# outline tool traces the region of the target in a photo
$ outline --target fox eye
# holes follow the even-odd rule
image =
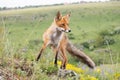
[[[65,26],[65,24],[61,24],[61,26]]]

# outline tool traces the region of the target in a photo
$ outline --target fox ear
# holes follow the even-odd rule
[[[60,12],[59,10],[56,15],[56,20],[60,20],[62,17],[61,13]]]

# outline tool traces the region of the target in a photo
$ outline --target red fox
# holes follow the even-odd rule
[[[68,14],[64,16],[63,17],[59,11],[58,10],[56,17],[55,17],[53,22],[51,26],[44,32],[43,37],[43,42],[44,42],[41,49],[39,54],[36,59],[36,61],[38,61],[42,53],[48,45],[52,48],[55,53],[55,59],[54,63],[57,67],[57,60],[58,54],[60,54],[62,58],[62,63],[60,68],[63,69],[67,68],[66,67],[67,61],[66,51],[72,55],[75,56],[80,59],[91,68],[94,68],[95,66],[95,64],[86,54],[79,50],[70,43],[70,41],[69,41],[67,36],[66,33],[71,32],[71,28],[70,30],[69,25],[70,14]]]

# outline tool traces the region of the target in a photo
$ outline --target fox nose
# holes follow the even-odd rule
[[[68,30],[68,32],[71,32],[71,30]]]
[[[65,32],[71,32],[71,30],[65,30]]]

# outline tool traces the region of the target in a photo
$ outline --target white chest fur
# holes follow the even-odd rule
[[[56,30],[51,36],[51,44],[55,46],[58,46],[63,37],[63,35],[64,33],[60,31]]]

